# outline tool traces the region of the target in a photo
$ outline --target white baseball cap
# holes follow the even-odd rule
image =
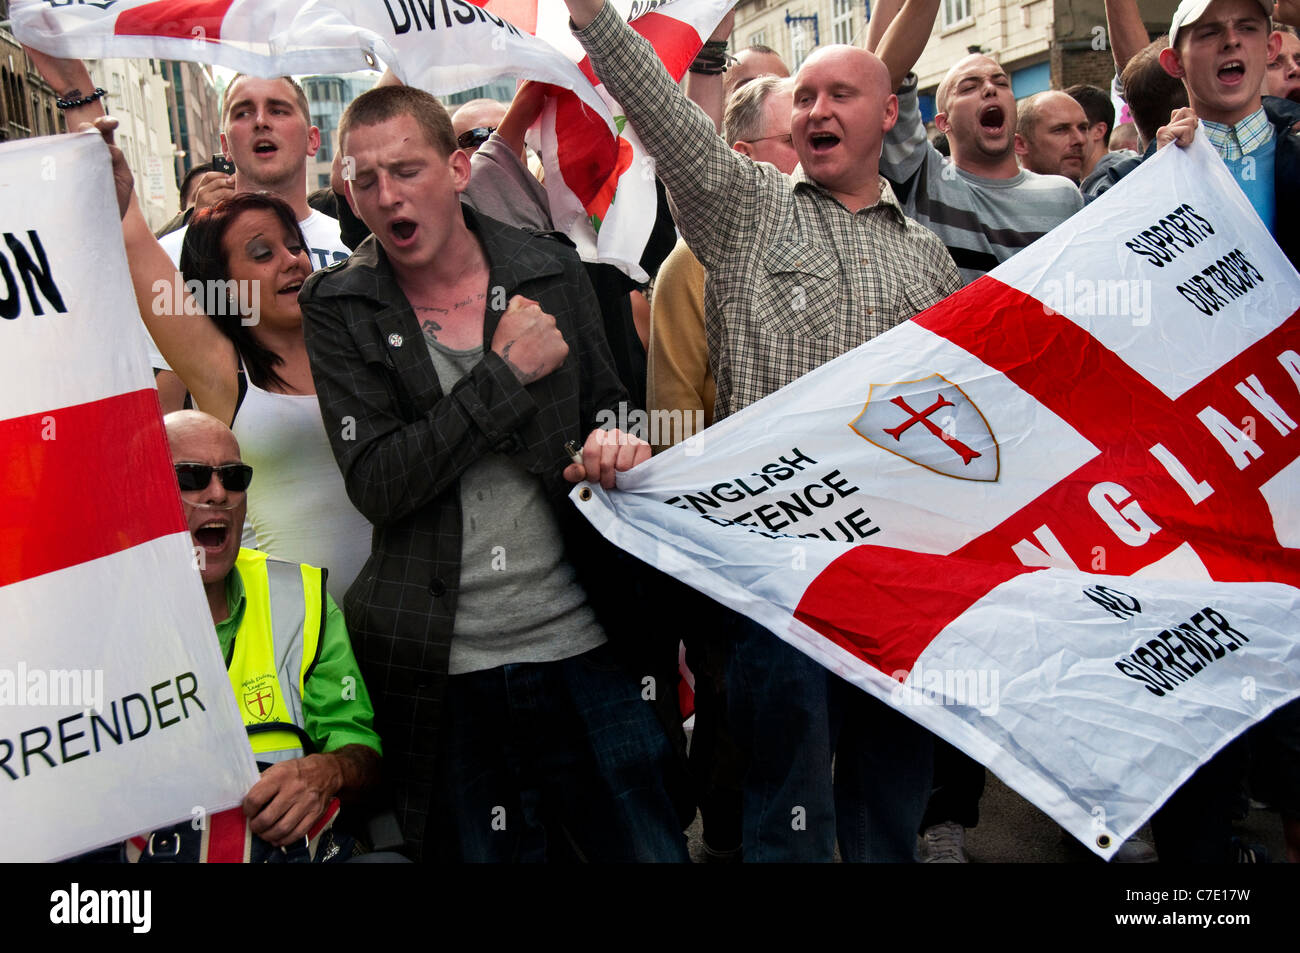
[[[1183,0],[1178,7],[1173,17],[1169,31],[1169,40],[1171,48],[1176,46],[1178,32],[1184,26],[1190,26],[1202,17],[1213,0]],[[1273,4],[1267,0],[1258,0],[1260,7],[1266,18],[1272,17]]]

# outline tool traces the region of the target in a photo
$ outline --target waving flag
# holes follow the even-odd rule
[[[647,155],[633,127],[627,125],[621,109],[592,71],[588,59],[568,28],[568,12],[562,0],[537,0],[539,33],[576,62],[614,116],[618,136],[611,137],[595,124],[574,92],[559,91],[549,99],[538,132],[553,222],[575,242],[584,259],[613,263],[638,281],[648,280],[639,262],[657,214],[653,159]],[[730,8],[735,0],[611,0],[614,6],[653,47],[673,79],[680,81],[705,41]]]
[[[54,5],[45,0],[12,0],[14,31],[22,42],[58,57],[149,57],[206,62],[261,76],[362,70],[386,63],[402,81],[442,96],[503,78],[533,79],[556,86],[538,130],[554,223],[571,236],[586,259],[612,262],[640,281],[647,277],[638,264],[655,219],[654,165],[596,78],[568,28],[568,14],[562,0],[122,0]],[[650,41],[678,80],[734,0],[621,0],[616,5]]]
[[[0,646],[0,860],[52,860],[185,819],[200,825],[214,812],[238,804],[258,775],[231,690],[199,578],[138,324],[105,146],[96,134],[27,140],[0,145],[0,392],[0,616],[7,622]]]
[[[1246,728],[1300,692],[1300,279],[1203,137],[1187,150],[1167,148],[1105,196],[993,272],[920,315],[620,477],[618,493],[582,486],[573,493],[579,507],[613,542],[758,621],[833,671],[896,707],[982,762],[1096,852],[1108,857],[1202,762]]]

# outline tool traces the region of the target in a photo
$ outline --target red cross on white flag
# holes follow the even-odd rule
[[[1300,693],[1300,281],[1212,149],[1199,138],[1190,150],[1165,149],[1103,198],[988,275],[918,316],[619,478],[619,492],[574,491],[579,508],[615,543],[755,619],[838,674],[887,701],[980,760],[1099,854],[1109,856],[1198,765],[1245,728]]]

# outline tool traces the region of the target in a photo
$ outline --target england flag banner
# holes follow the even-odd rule
[[[941,303],[625,474],[611,493],[583,483],[572,495],[578,508],[617,545],[755,620],[835,673],[894,706],[984,764],[1098,854],[1108,858],[1194,770],[1239,733],[1300,693],[1300,279],[1202,134],[1189,149],[1166,148],[1105,196],[1009,261]]]
[[[639,263],[654,224],[657,204],[653,163],[592,70],[568,26],[568,11],[561,0],[178,0],[107,0],[90,4],[66,0],[12,0],[14,32],[23,43],[55,56],[79,58],[144,57],[206,62],[261,76],[361,70],[385,64],[404,82],[443,96],[503,78],[533,79],[554,87],[533,134],[545,165],[554,226],[570,235],[586,260],[613,263],[640,282],[649,279]],[[708,36],[730,8],[734,0],[615,0],[615,5],[652,44],[675,79],[680,79]]]
[[[215,812],[238,805],[258,774],[229,682],[198,573],[143,343],[123,244],[107,149],[97,133],[26,140],[0,145],[0,451],[0,615],[7,623],[0,649],[0,861],[54,860],[184,820],[200,823]]]

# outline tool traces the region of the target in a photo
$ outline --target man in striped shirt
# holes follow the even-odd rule
[[[969,55],[954,65],[937,88],[935,125],[948,136],[952,158],[943,157],[928,141],[919,108],[916,76],[910,72],[928,42],[940,0],[883,0],[875,6],[867,47],[878,53],[887,66],[899,100],[899,120],[885,138],[879,170],[892,184],[906,214],[941,237],[968,284],[1052,229],[1081,208],[1084,202],[1075,183],[1061,176],[1037,174],[1019,167],[1015,153],[1016,105],[1008,75],[997,62],[981,54]]]

